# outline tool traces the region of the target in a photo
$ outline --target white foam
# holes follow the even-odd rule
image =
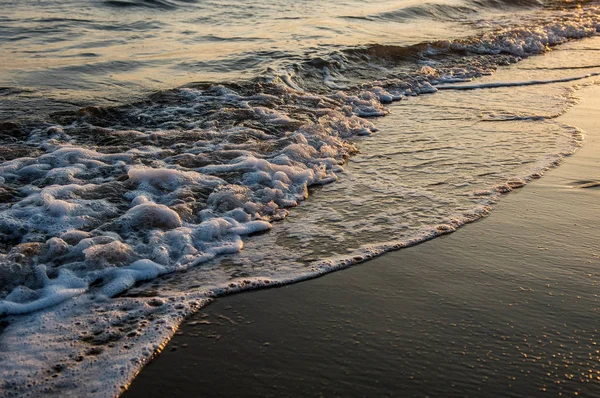
[[[174,190],[178,188],[182,185],[199,184],[210,186],[216,186],[223,183],[222,180],[211,177],[192,171],[183,171],[174,169],[133,166],[127,172],[131,181],[143,185],[143,188],[150,189],[154,188],[164,190]]]
[[[39,265],[38,272],[43,281],[44,287],[33,294],[23,294],[24,288],[17,288],[3,300],[0,301],[0,314],[5,315],[10,315],[23,314],[49,307],[57,304],[86,292],[88,285],[86,281],[76,276],[67,269],[61,269],[56,279],[51,279],[46,276],[45,267]],[[32,296],[34,297],[31,301]]]
[[[387,93],[383,94],[383,89],[381,89],[377,92],[369,91],[362,91],[357,95],[349,95],[343,92],[338,92],[336,96],[339,99],[352,107],[352,111],[356,116],[367,117],[384,116],[389,113],[388,109],[382,106],[380,98],[382,97],[385,99],[394,97]]]
[[[182,222],[178,214],[167,206],[148,202],[140,204],[130,209],[119,220],[124,228],[134,228],[150,230],[158,228],[161,229],[172,229],[182,226]]]
[[[569,82],[586,79],[591,77],[600,76],[600,72],[596,72],[583,75],[562,78],[543,80],[535,80],[512,82],[499,82],[465,85],[461,84],[459,85],[441,85],[435,87],[440,90],[464,90],[485,89],[489,88],[512,87],[540,85],[556,83]]]
[[[169,272],[167,268],[147,259],[137,261],[126,267],[109,269],[99,274],[99,277],[107,278],[109,282],[101,287],[101,293],[109,297],[115,296],[134,286],[138,282],[153,279],[162,274]]]

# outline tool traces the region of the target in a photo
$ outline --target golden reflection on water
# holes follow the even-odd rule
[[[218,1],[214,4],[190,3],[187,9],[157,10],[140,7],[129,7],[115,10],[98,2],[95,7],[82,6],[76,2],[46,2],[26,7],[8,6],[4,8],[7,28],[7,40],[0,40],[0,53],[3,57],[0,67],[0,86],[56,86],[58,81],[68,81],[71,86],[81,88],[87,82],[75,84],[75,80],[85,80],[97,90],[103,85],[108,92],[112,85],[137,84],[151,88],[166,88],[197,80],[222,80],[252,77],[265,70],[267,64],[274,67],[308,59],[316,54],[349,46],[357,46],[373,43],[393,43],[412,44],[435,38],[447,38],[450,31],[456,38],[468,34],[470,30],[455,23],[433,23],[426,21],[397,21],[376,16],[422,3],[412,0],[404,1],[324,3],[315,1],[283,2],[257,2],[250,5],[242,5],[232,1]],[[458,3],[454,0],[445,3]]]

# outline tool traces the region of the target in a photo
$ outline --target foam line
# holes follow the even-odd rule
[[[491,88],[514,87],[521,86],[540,85],[575,81],[597,76],[600,76],[600,71],[588,74],[579,76],[558,79],[540,80],[536,80],[516,82],[499,82],[479,84],[469,85],[444,85],[434,86],[439,90],[465,90],[486,89]]]

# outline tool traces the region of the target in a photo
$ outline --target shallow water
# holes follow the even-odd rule
[[[4,13],[0,20],[0,51],[6,55],[1,65],[0,84],[5,94],[7,108],[0,117],[26,116],[30,112],[19,108],[26,104],[39,112],[73,109],[85,105],[106,105],[128,102],[159,89],[169,89],[194,81],[226,82],[269,74],[269,70],[285,69],[344,49],[371,43],[408,45],[447,37],[448,28],[452,27],[453,38],[463,36],[472,29],[452,21],[463,18],[458,10],[448,15],[443,11],[461,7],[459,2],[449,1],[431,9],[415,3],[391,1],[380,2],[260,1],[249,4],[236,1],[68,1],[23,2],[3,2]],[[429,12],[439,20],[435,25],[430,23],[427,29],[416,28]],[[411,10],[422,10],[425,15],[411,15]],[[476,13],[478,8],[472,5],[472,12]]]
[[[465,37],[495,24],[506,23],[542,4],[532,0],[471,2],[452,0],[425,3],[406,0],[325,2],[311,0],[243,3],[236,1],[178,1],[170,0],[92,1],[82,0],[23,2],[9,0],[3,3],[3,14],[0,18],[0,52],[4,55],[0,68],[0,93],[3,98],[1,119],[26,117],[85,106],[104,106],[131,102],[160,89],[169,89],[195,81],[228,82],[276,74],[283,70],[293,73],[305,68],[307,63],[316,65],[345,59],[344,51],[374,44],[404,47],[421,43]],[[415,56],[409,50],[406,55],[409,61]]]
[[[324,3],[256,4],[249,6],[217,2],[148,1],[83,3],[71,2],[12,5],[2,20],[1,52],[11,55],[3,65],[0,153],[0,197],[0,314],[6,314],[8,323],[0,341],[4,349],[6,391],[34,394],[48,387],[56,394],[113,395],[173,332],[181,318],[221,294],[300,281],[360,262],[389,250],[401,248],[443,235],[488,213],[501,194],[518,188],[557,164],[581,144],[581,131],[554,120],[572,104],[573,85],[588,83],[600,72],[596,34],[600,27],[600,16],[596,4],[480,3]],[[112,367],[94,382],[86,382],[95,366]],[[60,363],[61,379],[47,378],[50,363]],[[65,349],[65,337],[74,343]]]

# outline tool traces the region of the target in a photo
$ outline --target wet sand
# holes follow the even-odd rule
[[[454,233],[414,247],[390,253],[359,266],[304,283],[221,298],[186,321],[162,353],[142,371],[122,397],[245,396],[558,396],[600,396],[600,236],[600,86],[590,86],[577,92],[581,102],[560,119],[587,132],[584,147],[544,177],[502,198],[489,217],[467,226]]]

